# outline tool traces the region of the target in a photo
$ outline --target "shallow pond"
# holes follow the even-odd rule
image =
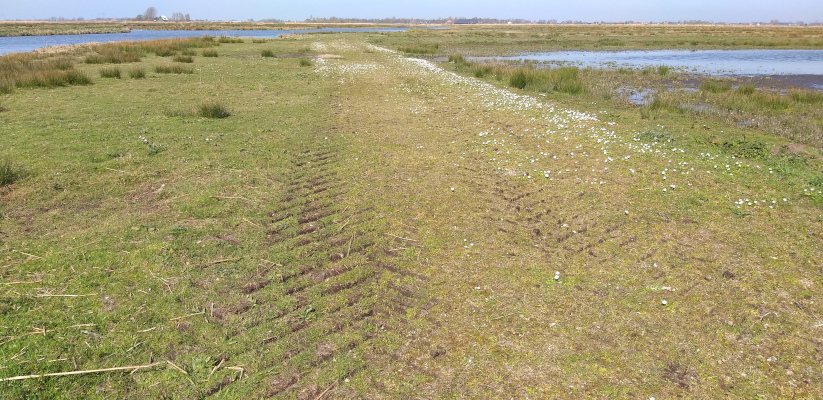
[[[697,51],[681,50],[625,51],[569,51],[529,54],[503,58],[513,60],[528,60],[586,67],[603,68],[641,68],[665,65],[685,72],[718,76],[756,76],[779,75],[823,75],[823,50],[761,50],[701,50]]]
[[[126,33],[89,34],[75,35],[29,36],[5,37],[0,37],[0,54],[16,52],[28,52],[40,48],[52,46],[80,44],[93,42],[130,41],[191,37],[201,37],[207,35],[217,37],[221,36],[238,37],[271,38],[294,33],[343,32],[399,32],[407,30],[407,28],[323,28],[319,29],[293,30],[162,30],[136,30]]]

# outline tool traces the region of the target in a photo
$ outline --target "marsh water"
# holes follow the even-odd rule
[[[657,67],[663,65],[685,72],[717,76],[760,76],[783,75],[823,75],[823,50],[784,50],[755,49],[751,50],[661,50],[639,51],[566,51],[529,54],[504,58],[512,60],[528,60],[574,66],[601,68],[634,68]]]
[[[321,28],[319,29],[291,30],[135,30],[125,33],[35,36],[0,37],[0,54],[19,52],[27,52],[45,47],[88,43],[92,42],[131,41],[190,37],[215,36],[266,38],[275,38],[281,35],[296,33],[341,32],[399,32],[407,30],[407,28]]]

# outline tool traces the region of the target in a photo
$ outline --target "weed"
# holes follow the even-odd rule
[[[199,115],[205,118],[220,119],[229,117],[231,115],[225,106],[219,103],[207,103],[199,106],[198,111]]]
[[[467,65],[467,62],[463,55],[457,54],[453,54],[455,55],[449,55],[448,58],[448,62],[456,64],[458,66],[463,66]]]
[[[256,44],[260,44],[267,43],[270,41],[267,39],[252,39],[252,43]]]
[[[275,57],[275,55],[273,51],[269,49],[266,49],[261,52],[261,56],[264,57]]]
[[[313,64],[311,60],[307,58],[304,57],[299,59],[299,64],[301,67],[305,67],[312,66]]]
[[[218,57],[218,52],[215,50],[211,49],[207,49],[202,51],[202,56],[205,57]]]
[[[669,142],[673,141],[673,138],[670,132],[669,132],[664,128],[658,127],[654,127],[641,133],[634,138],[638,140],[649,143],[660,143]]]
[[[163,152],[167,150],[168,148],[166,145],[153,143],[149,143],[147,144],[148,150],[148,154],[151,155],[155,155]]]
[[[657,68],[657,74],[663,76],[667,75],[671,72],[671,68],[669,66],[663,65],[659,65]]]
[[[99,72],[101,77],[104,78],[113,78],[120,79],[121,77],[121,73],[120,68],[116,67],[111,67],[113,68],[102,68]]]
[[[92,54],[86,57],[85,63],[90,64],[100,64],[113,63],[115,64],[139,62],[143,56],[140,52],[132,51],[123,51],[119,49],[101,49],[99,53]]]
[[[754,94],[756,90],[754,85],[742,85],[737,88],[737,93],[744,95],[750,95]]]
[[[175,62],[186,63],[191,63],[194,61],[192,56],[184,55],[176,55],[171,59]]]
[[[412,44],[414,45],[404,46],[400,47],[398,50],[404,53],[411,54],[435,54],[439,52],[439,44]]]
[[[728,81],[712,80],[707,80],[700,84],[700,90],[712,93],[723,93],[731,90],[731,85]]]
[[[243,43],[243,40],[239,38],[231,38],[227,36],[222,36],[218,38],[218,43],[233,44],[239,43]]]
[[[4,159],[6,160],[0,161],[0,186],[7,186],[12,184],[23,178],[25,174],[24,170],[19,166],[15,164],[9,159]]]
[[[144,69],[142,68],[134,68],[130,70],[129,71],[129,76],[133,79],[142,79],[146,77],[146,73]]]
[[[724,150],[736,156],[754,159],[762,158],[768,155],[769,151],[769,146],[764,142],[757,140],[748,140],[744,137],[736,140],[728,140],[723,142],[721,146]]]
[[[812,104],[819,104],[823,103],[823,93],[807,90],[793,90],[789,92],[789,97],[794,101],[799,103]]]
[[[298,313],[298,317],[302,320],[308,322],[313,320],[316,316],[316,310],[313,306],[309,305],[310,306],[307,306]]]
[[[181,51],[181,54],[184,56],[196,56],[197,54],[194,50],[190,49],[185,49]]]
[[[193,68],[189,67],[179,64],[171,64],[169,65],[159,65],[155,66],[155,72],[159,73],[170,74],[193,74]]]

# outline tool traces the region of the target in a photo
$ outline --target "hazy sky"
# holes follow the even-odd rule
[[[234,0],[224,1],[178,0],[159,1],[147,0],[80,0],[76,1],[58,0],[0,0],[0,20],[25,19],[44,19],[52,17],[76,18],[81,17],[89,19],[100,17],[111,18],[133,17],[144,12],[150,6],[154,6],[160,14],[171,16],[173,12],[189,13],[192,19],[232,20],[239,19],[264,19],[303,20],[309,17],[353,17],[366,18],[401,17],[425,18],[458,17],[521,18],[531,20],[544,19],[617,22],[626,20],[655,21],[702,20],[732,22],[769,21],[775,19],[788,22],[803,21],[810,22],[823,21],[823,0],[423,0]]]

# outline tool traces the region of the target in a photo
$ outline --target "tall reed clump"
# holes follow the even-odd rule
[[[517,68],[511,74],[509,80],[509,86],[521,89],[531,90],[541,92],[558,92],[576,95],[584,92],[585,88],[584,84],[579,78],[579,68],[575,67],[563,67],[555,69],[539,70],[525,68]]]
[[[92,48],[97,53],[87,57],[87,63],[116,63],[133,62],[138,61],[137,56],[141,57],[146,54],[150,53],[163,57],[176,55],[179,51],[184,56],[192,56],[196,53],[191,49],[200,48],[208,48],[220,45],[214,37],[204,36],[205,37],[185,38],[162,39],[147,41],[135,41],[115,42],[97,45]]]
[[[85,63],[90,64],[105,64],[109,63],[114,64],[139,62],[144,55],[142,52],[131,49],[124,50],[116,48],[104,47],[106,48],[97,48],[96,53],[86,56]]]
[[[193,68],[184,65],[178,64],[170,64],[168,65],[159,65],[155,66],[155,72],[159,73],[168,74],[193,74]]]
[[[193,57],[188,55],[184,55],[180,54],[182,55],[176,55],[171,59],[175,62],[188,63],[193,63]]]
[[[129,76],[133,79],[142,79],[146,77],[146,73],[144,69],[142,68],[134,68],[129,71]]]
[[[227,36],[222,36],[218,38],[218,42],[221,43],[231,44],[234,43],[243,43],[243,40],[239,38],[231,38]]]
[[[404,46],[399,48],[398,50],[404,53],[411,54],[435,54],[439,52],[439,44],[414,44],[412,45]]]
[[[46,87],[54,87],[74,85],[86,85],[92,83],[91,79],[83,72],[75,70],[73,61],[69,58],[29,53],[17,53],[0,56],[0,93],[8,93],[17,88]]]
[[[120,79],[121,77],[121,71],[120,69],[116,67],[111,67],[113,68],[102,68],[99,72],[101,77],[104,78],[113,78]]]
[[[731,90],[731,85],[729,82],[716,80],[708,80],[703,82],[700,86],[700,90],[712,93],[722,93]]]
[[[0,161],[0,187],[10,185],[23,178],[25,175],[23,168],[15,164],[9,159],[5,159]]]
[[[218,57],[218,53],[217,51],[212,49],[207,49],[209,50],[203,50],[202,52],[202,56],[205,57]]]
[[[215,102],[201,104],[198,108],[198,113],[201,117],[215,119],[220,119],[229,117],[231,115],[227,108],[221,104],[216,102]]]

